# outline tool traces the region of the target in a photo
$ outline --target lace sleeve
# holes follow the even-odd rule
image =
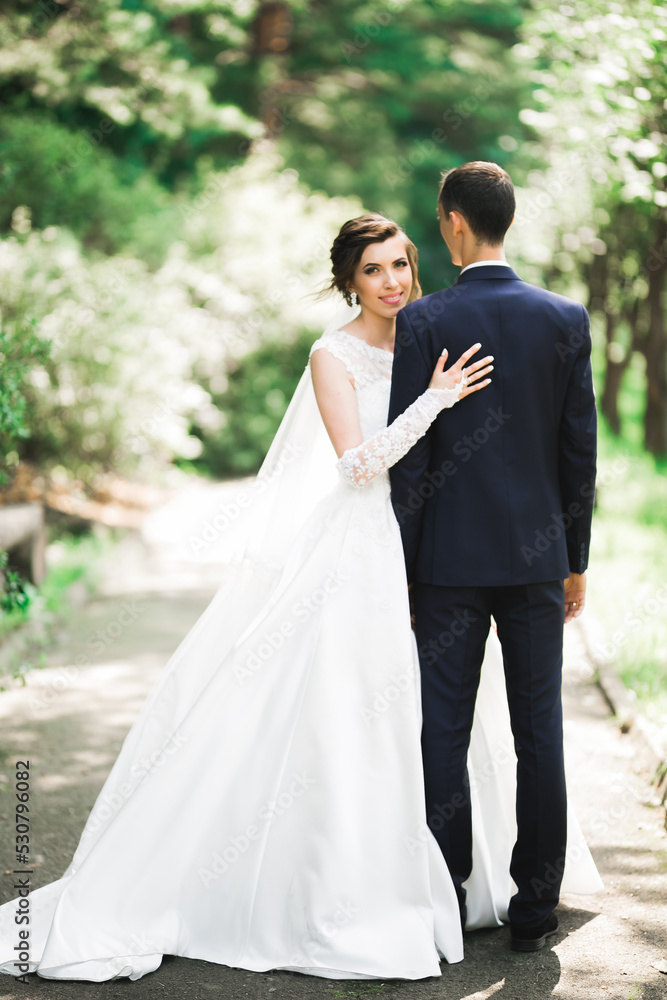
[[[374,477],[388,469],[401,459],[426,432],[439,413],[457,402],[464,384],[463,379],[454,389],[439,389],[429,388],[387,427],[356,447],[345,451],[337,463],[340,472],[353,486],[362,487],[368,484]]]

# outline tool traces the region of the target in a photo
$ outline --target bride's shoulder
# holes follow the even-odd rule
[[[325,350],[339,360],[346,362],[350,360],[354,345],[350,346],[347,342],[350,336],[341,330],[335,330],[326,332],[312,344],[309,354],[310,359],[316,351]]]
[[[313,357],[318,353],[320,360],[316,363],[321,374],[328,370],[332,376],[336,377],[336,370],[344,369],[352,384],[356,386],[364,382],[365,372],[368,365],[364,358],[361,341],[341,329],[327,330],[311,347],[308,362],[313,371]],[[331,365],[324,360],[327,356],[336,360]]]

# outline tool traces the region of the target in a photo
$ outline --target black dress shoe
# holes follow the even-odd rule
[[[556,934],[558,930],[558,918],[552,913],[541,923],[535,927],[527,929],[516,927],[511,928],[511,946],[512,950],[523,952],[534,952],[543,948],[548,938]]]

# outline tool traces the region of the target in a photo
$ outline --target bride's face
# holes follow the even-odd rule
[[[399,234],[381,243],[371,243],[365,249],[356,268],[351,289],[357,293],[362,309],[386,318],[392,318],[408,303],[413,283],[413,277],[404,241]]]

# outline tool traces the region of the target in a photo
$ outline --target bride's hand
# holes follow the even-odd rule
[[[466,381],[458,396],[459,400],[491,383],[491,378],[485,378],[493,369],[493,356],[488,356],[481,360],[475,362],[466,368],[466,364],[471,357],[481,349],[481,344],[476,344],[465,352],[461,356],[448,370],[444,372],[444,366],[447,360],[448,354],[447,348],[443,351],[436,365],[429,387],[439,389],[454,389],[460,384],[463,376]]]

